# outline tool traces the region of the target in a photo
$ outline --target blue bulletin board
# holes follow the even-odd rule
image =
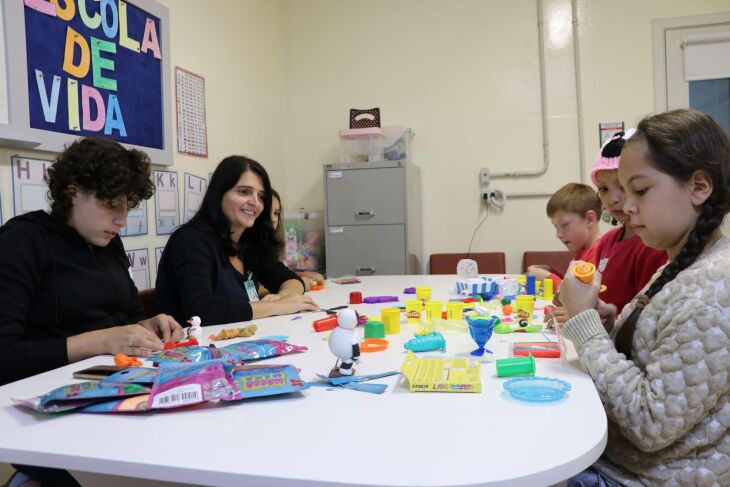
[[[8,96],[10,109],[8,124],[0,124],[0,145],[14,145],[3,143],[17,135],[18,146],[58,152],[63,149],[63,145],[80,136],[103,136],[148,152],[154,164],[172,165],[171,89],[169,55],[169,11],[153,0],[68,0],[61,2],[42,0],[13,0],[3,2],[6,46],[19,46],[7,51]]]

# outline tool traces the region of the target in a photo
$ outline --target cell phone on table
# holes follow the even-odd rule
[[[128,367],[125,367],[113,365],[98,365],[74,372],[72,376],[77,379],[84,379],[99,380],[104,379]]]

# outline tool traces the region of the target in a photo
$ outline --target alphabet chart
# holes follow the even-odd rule
[[[184,206],[184,223],[187,223],[195,215],[201,204],[207,188],[207,182],[204,178],[185,173]]]
[[[133,280],[138,290],[142,290],[150,288],[148,257],[148,248],[144,248],[140,249],[127,250],[127,256],[129,263],[129,268],[130,276]]]
[[[171,171],[159,171],[157,170],[153,172],[153,179],[155,183],[156,189],[154,197],[155,205],[155,223],[157,235],[169,235],[179,224],[178,199],[178,177],[177,172]]]
[[[176,96],[178,143],[178,152],[190,154],[196,156],[207,157],[207,136],[205,102],[205,81],[203,77],[176,66]]]
[[[48,211],[50,209],[47,198],[48,187],[44,179],[48,169],[52,164],[53,161],[12,156],[11,161],[11,166],[13,190],[13,195],[14,215],[19,215],[40,209]]]

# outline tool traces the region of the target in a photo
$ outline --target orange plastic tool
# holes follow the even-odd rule
[[[596,269],[595,265],[591,263],[583,261],[579,261],[573,269],[573,274],[582,282],[586,284],[592,283],[593,279]],[[599,292],[603,292],[607,289],[605,285],[601,285]]]

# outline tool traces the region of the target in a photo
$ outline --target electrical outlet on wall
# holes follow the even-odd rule
[[[484,187],[488,186],[490,182],[490,173],[489,169],[485,167],[480,169],[479,177],[480,179],[480,184],[483,188]]]

